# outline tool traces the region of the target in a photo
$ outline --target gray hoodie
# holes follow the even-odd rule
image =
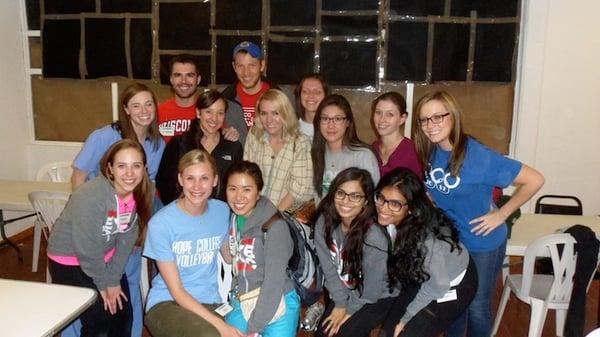
[[[47,249],[49,254],[60,256],[76,256],[84,273],[93,279],[94,284],[100,290],[119,285],[128,258],[133,248],[138,235],[138,229],[137,214],[132,214],[130,224],[124,229],[120,229],[117,197],[114,188],[104,176],[100,175],[81,186],[71,196],[65,208],[56,222],[51,232]],[[114,248],[115,252],[108,264],[104,262],[104,254]]]
[[[262,230],[262,226],[278,209],[265,197],[261,197],[257,203],[240,234],[240,238],[237,255],[237,262],[238,274],[236,280],[237,294],[243,294],[261,286],[261,291],[255,308],[248,321],[248,332],[262,332],[266,325],[270,322],[274,315],[283,295],[294,289],[293,281],[287,275],[286,269],[293,250],[293,244],[287,224],[282,220],[273,221],[265,236]],[[235,226],[235,215],[232,215],[232,226]]]
[[[451,246],[446,242],[436,239],[430,235],[424,242],[424,246],[427,250],[423,265],[423,270],[429,274],[429,279],[422,283],[421,287],[414,299],[408,306],[404,315],[400,321],[405,324],[421,310],[427,306],[430,302],[443,297],[450,288],[450,282],[466,270],[469,262],[469,254],[464,246],[460,242],[461,252],[456,249],[450,253]]]
[[[363,285],[362,294],[349,283],[348,275],[340,275],[344,264],[341,255],[344,248],[346,237],[341,225],[334,229],[332,233],[333,246],[328,248],[325,240],[324,219],[321,215],[316,223],[314,240],[319,260],[325,276],[325,285],[336,307],[346,308],[348,313],[352,314],[361,309],[363,305],[377,302],[381,298],[396,296],[399,291],[389,292],[387,273],[387,252],[389,240],[383,230],[374,223],[368,230],[363,243],[363,258],[362,263]]]

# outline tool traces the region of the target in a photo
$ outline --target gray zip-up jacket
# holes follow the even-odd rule
[[[427,250],[423,265],[423,270],[429,274],[429,279],[422,283],[421,287],[414,299],[407,307],[406,312],[400,321],[405,324],[421,310],[427,306],[430,302],[443,297],[450,288],[450,282],[466,270],[469,262],[469,254],[466,248],[460,242],[461,252],[457,249],[450,251],[451,246],[447,242],[436,239],[431,235],[424,241],[424,246]]]
[[[288,277],[286,270],[293,248],[293,244],[287,224],[282,220],[274,221],[265,235],[262,230],[262,226],[278,209],[265,197],[261,197],[245,224],[239,236],[237,255],[237,264],[238,274],[236,280],[237,294],[243,294],[261,286],[261,291],[255,308],[248,321],[248,332],[262,332],[265,327],[272,319],[281,300],[282,296],[294,289],[293,281]],[[232,215],[232,224],[235,228],[235,215]]]
[[[138,229],[137,214],[132,214],[129,224],[126,228],[120,229],[117,195],[112,185],[104,176],[100,175],[79,187],[71,196],[65,208],[56,222],[51,232],[48,245],[48,253],[57,256],[76,256],[84,273],[93,279],[94,283],[99,290],[103,290],[110,286],[118,286],[124,271],[125,265],[138,237]],[[108,264],[104,262],[105,253],[114,248],[115,252]]]
[[[362,264],[363,286],[362,294],[356,289],[352,289],[352,284],[348,284],[347,275],[341,275],[344,261],[341,256],[346,240],[346,235],[342,230],[341,225],[334,229],[332,236],[333,243],[332,247],[328,247],[325,241],[324,219],[322,215],[316,222],[314,242],[321,266],[325,276],[325,285],[336,307],[345,308],[350,315],[361,309],[363,305],[377,302],[379,299],[397,296],[398,291],[390,292],[388,287],[387,266],[388,248],[389,240],[383,230],[374,222],[367,232],[363,245],[363,259]]]

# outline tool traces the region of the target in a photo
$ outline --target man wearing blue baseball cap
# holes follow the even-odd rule
[[[229,100],[237,103],[242,107],[244,114],[244,119],[248,129],[254,124],[255,110],[255,106],[257,101],[263,93],[272,88],[278,88],[269,82],[262,76],[265,70],[266,65],[263,57],[263,53],[261,47],[254,43],[249,41],[241,41],[233,50],[232,59],[233,57],[232,65],[237,77],[238,81],[232,85],[228,86],[222,93]]]

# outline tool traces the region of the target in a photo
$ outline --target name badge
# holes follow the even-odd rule
[[[231,305],[227,303],[223,303],[222,305],[215,309],[215,312],[221,316],[223,317],[233,310],[233,308]]]
[[[127,212],[119,214],[119,220],[120,228],[121,230],[125,230],[127,227],[131,219],[131,214],[130,212]]]
[[[175,127],[170,125],[163,125],[159,126],[159,133],[163,136],[174,136],[175,132]]]
[[[447,291],[443,297],[436,300],[438,304],[439,303],[443,303],[445,302],[457,300],[457,293],[455,289],[450,289],[452,290]]]

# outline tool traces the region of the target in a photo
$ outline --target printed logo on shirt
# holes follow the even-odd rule
[[[436,189],[440,192],[444,194],[449,194],[451,190],[457,188],[460,184],[461,178],[452,176],[450,172],[446,173],[444,169],[440,168],[432,169],[426,174],[426,178],[425,185],[430,189]]]
[[[199,265],[206,265],[211,264],[220,248],[222,239],[218,236],[214,236],[212,237],[199,239],[195,241],[191,240],[174,241],[171,246],[172,251],[176,256],[176,260],[177,266],[184,268],[187,267],[191,267]]]
[[[102,228],[102,236],[106,237],[107,243],[110,239],[111,235],[115,235],[115,234],[127,232],[131,227],[127,224],[121,228],[119,218],[116,210],[109,210],[107,213],[107,217],[104,224]]]
[[[191,120],[185,119],[178,119],[174,120],[170,120],[159,124],[159,132],[164,136],[170,136],[179,135],[184,133],[189,130],[191,124]]]
[[[232,156],[230,155],[223,155],[222,158],[224,160],[230,161],[232,160]]]
[[[243,114],[245,122],[248,128],[252,127],[254,124],[255,107],[243,107]]]
[[[255,249],[256,238],[248,238],[240,240],[237,254],[238,258],[237,267],[239,271],[245,270],[246,271],[252,271],[256,270],[257,266],[256,260]]]
[[[349,288],[354,288],[354,283],[351,279],[350,275],[344,272],[344,260],[342,256],[343,254],[343,250],[337,246],[335,239],[334,239],[332,244],[329,247],[330,255],[334,264],[336,267],[338,275],[343,285]]]

